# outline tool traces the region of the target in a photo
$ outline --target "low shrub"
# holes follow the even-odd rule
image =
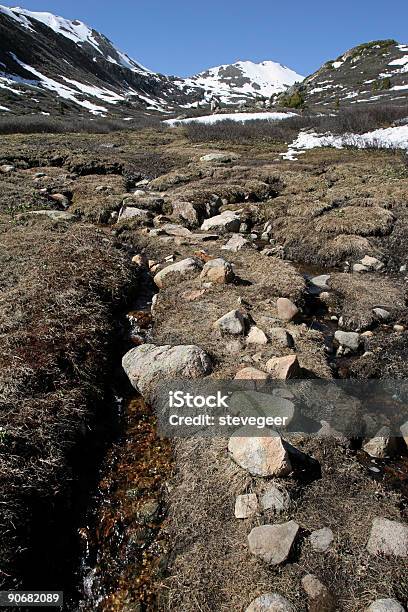
[[[89,118],[68,116],[60,117],[55,117],[39,115],[23,115],[19,116],[15,116],[0,117],[0,134],[6,135],[20,133],[20,134],[43,133],[97,133],[106,134],[112,132],[144,129],[145,128],[159,126],[160,123],[158,118],[148,117],[142,115],[129,122],[118,119],[98,118],[93,119]]]

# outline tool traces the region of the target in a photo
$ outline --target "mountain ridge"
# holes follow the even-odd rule
[[[257,63],[248,60],[212,67],[188,78],[162,75],[151,70],[130,57],[102,34],[78,20],[70,20],[45,12],[35,12],[20,8],[11,8],[0,5],[0,115],[15,114],[40,114],[51,115],[79,113],[113,118],[130,119],[141,115],[171,115],[189,112],[195,108],[209,110],[211,102],[224,106],[258,108],[266,106],[305,108],[318,112],[331,112],[341,107],[361,103],[385,102],[395,104],[406,103],[408,89],[408,46],[393,40],[377,41],[365,43],[347,51],[336,59],[325,63],[316,71],[306,78],[280,63],[269,60]]]
[[[220,97],[226,105],[256,99],[262,94],[281,91],[301,77],[291,70],[275,62],[265,62],[258,64],[251,62],[239,62],[210,69],[187,79],[159,74],[147,68],[124,53],[105,36],[78,20],[70,20],[44,12],[35,12],[19,8],[10,8],[0,5],[0,113],[14,112],[21,113],[47,113],[80,111],[93,114],[124,117],[135,113],[169,113],[209,103],[213,96]],[[235,80],[232,84],[227,83],[228,78]],[[216,79],[212,76],[215,72],[220,73]],[[268,70],[271,75],[268,81]]]

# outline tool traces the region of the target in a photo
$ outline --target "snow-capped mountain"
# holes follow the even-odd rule
[[[10,8],[0,5],[0,113],[38,114],[77,113],[126,118],[141,113],[169,113],[207,103],[212,96],[217,96],[225,105],[232,105],[244,100],[270,96],[303,79],[290,69],[273,62],[254,63],[242,62],[217,67],[187,79],[165,76],[151,71],[129,57],[103,35],[79,21],[65,19],[46,12],[34,12],[21,8]]]
[[[221,101],[227,104],[250,98],[270,97],[285,90],[294,83],[303,81],[304,77],[298,74],[289,68],[273,61],[266,61],[257,64],[250,61],[240,61],[233,64],[211,68],[185,81],[187,82],[204,89],[208,95],[215,95],[221,98]]]
[[[34,12],[19,8],[0,7],[0,113],[12,112],[21,114],[40,113],[46,114],[65,113],[90,113],[95,115],[127,117],[142,111],[149,113],[160,112],[170,112],[175,108],[193,103],[202,98],[203,91],[185,87],[174,78],[154,73],[127,56],[103,35],[79,21],[71,21],[48,13]]]

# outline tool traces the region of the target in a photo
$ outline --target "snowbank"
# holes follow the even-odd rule
[[[290,144],[286,153],[281,154],[284,159],[293,160],[297,159],[297,155],[299,155],[310,149],[321,147],[332,147],[340,149],[346,146],[354,146],[358,148],[368,148],[372,146],[377,147],[404,149],[408,151],[408,125],[380,129],[362,134],[347,134],[343,136],[337,136],[330,134],[318,134],[315,132],[300,132],[297,138]]]
[[[193,123],[197,123],[211,125],[228,120],[244,123],[248,121],[257,120],[277,121],[286,119],[295,116],[297,116],[296,113],[286,112],[267,112],[263,113],[259,112],[260,113],[236,113],[224,114],[210,115],[198,117],[182,119],[172,119],[166,120],[163,122],[171,127],[179,125]]]

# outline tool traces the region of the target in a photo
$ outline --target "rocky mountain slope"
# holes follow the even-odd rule
[[[3,112],[28,113],[84,112],[99,115],[130,116],[136,111],[167,111],[175,105],[183,105],[200,98],[200,92],[191,90],[187,92],[174,79],[154,73],[132,60],[113,45],[107,38],[78,21],[71,21],[46,13],[35,13],[19,9],[0,8],[0,108]]]
[[[393,40],[382,40],[362,44],[349,50],[335,60],[326,62],[320,69],[305,79],[299,88],[289,89],[289,96],[299,92],[302,99],[309,108],[317,108],[326,109],[365,103],[384,103],[401,104],[406,103],[408,92],[408,45],[400,44]]]
[[[231,104],[280,92],[303,78],[290,69],[273,62],[258,64],[243,62],[211,69],[190,79],[170,77],[155,73],[130,58],[103,35],[77,20],[71,21],[48,13],[28,11],[24,9],[0,6],[0,113],[35,113],[50,114],[70,112],[127,118],[141,111],[163,113],[208,103],[214,95],[219,96],[224,104]]]

